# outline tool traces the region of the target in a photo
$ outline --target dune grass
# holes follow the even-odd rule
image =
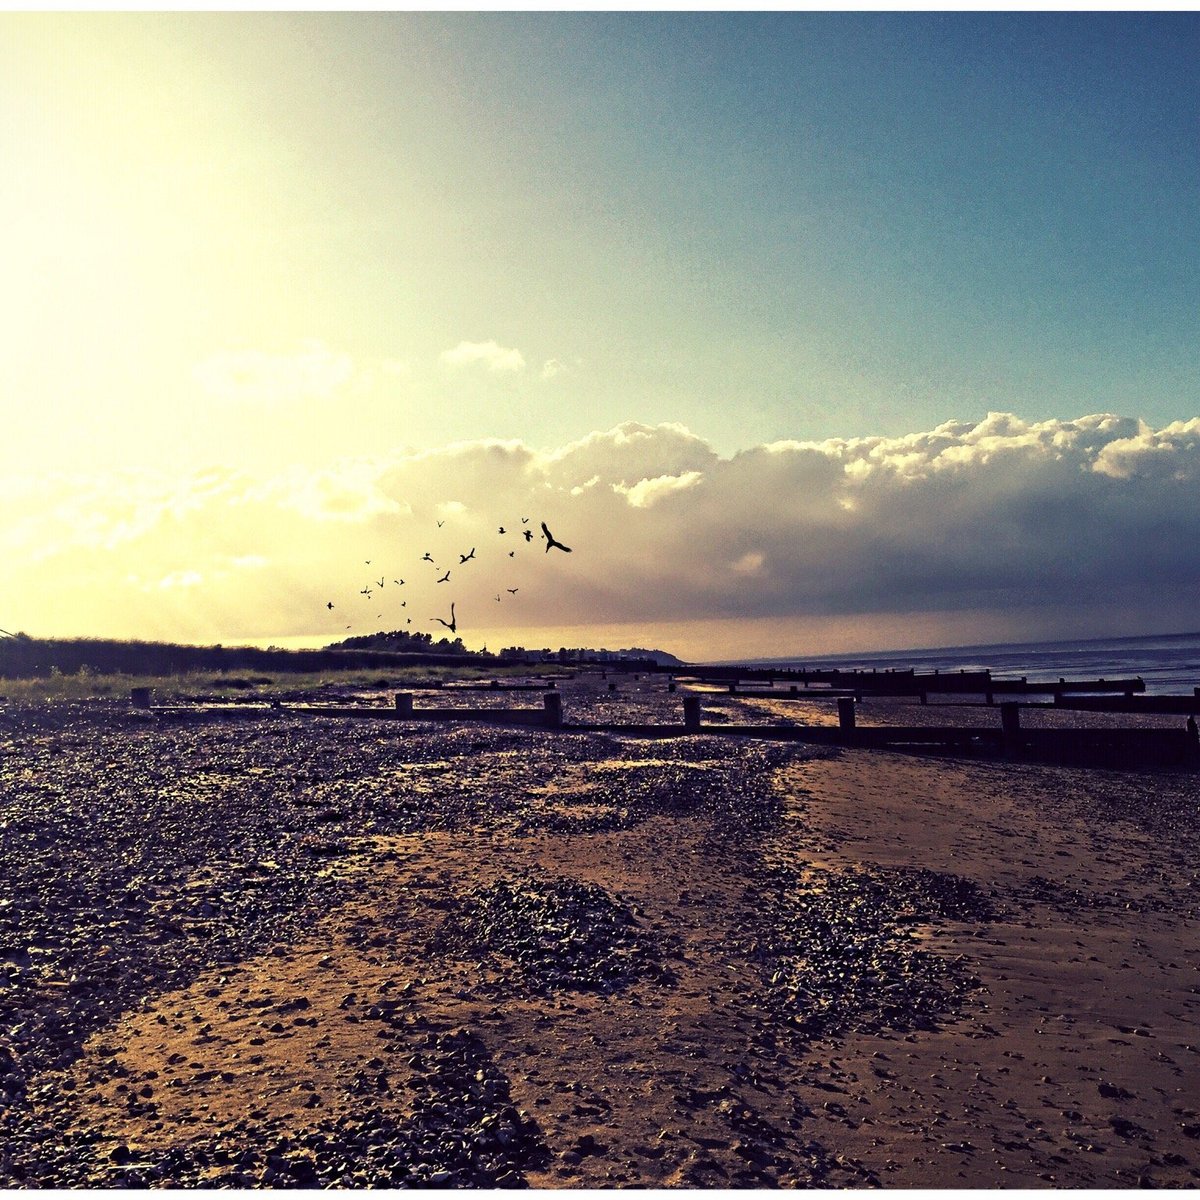
[[[0,696],[14,703],[49,703],[128,698],[132,688],[151,687],[156,703],[207,698],[261,697],[266,699],[299,692],[319,693],[321,689],[397,689],[436,681],[488,679],[530,673],[527,667],[478,667],[465,664],[461,666],[432,666],[301,673],[284,672],[260,673],[249,671],[199,671],[165,675],[99,674],[83,670],[76,674],[54,672],[44,678],[0,679]]]

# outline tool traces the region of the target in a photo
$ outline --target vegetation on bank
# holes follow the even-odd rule
[[[197,672],[283,672],[295,674],[413,666],[433,666],[458,662],[493,663],[495,658],[466,651],[460,639],[435,641],[427,635],[377,635],[384,640],[356,639],[356,646],[336,645],[310,650],[288,650],[280,648],[201,646],[157,642],[86,638],[64,639],[37,639],[20,634],[0,639],[0,680],[48,678],[55,674],[76,675],[82,672],[98,675],[174,676]]]
[[[127,700],[134,687],[152,688],[156,702],[167,703],[177,700],[273,699],[294,695],[319,695],[322,689],[334,691],[418,688],[452,680],[468,681],[487,680],[517,673],[527,674],[528,668],[478,666],[465,663],[461,665],[400,667],[395,669],[310,672],[287,672],[271,675],[195,671],[167,674],[94,673],[86,669],[71,675],[54,670],[47,676],[0,680],[0,700],[15,703],[44,703],[112,699]]]
[[[22,634],[0,637],[0,698],[13,702],[66,701],[127,697],[133,687],[151,687],[161,703],[175,699],[227,699],[256,696],[270,698],[315,691],[321,688],[374,689],[418,687],[446,679],[485,679],[575,664],[579,659],[551,659],[538,665],[465,649],[460,638],[434,640],[429,634],[383,631],[314,650],[211,646],[88,638],[38,639]],[[585,656],[594,652],[577,650],[574,655]]]

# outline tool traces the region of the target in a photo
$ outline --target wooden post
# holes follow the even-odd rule
[[[400,718],[413,718],[413,697],[412,693],[405,693],[397,692],[394,697],[395,710]]]
[[[674,694],[677,689],[677,685],[675,681],[671,680],[668,684],[668,692]]]
[[[546,692],[544,696],[544,722],[547,727],[556,729],[562,727],[562,696],[557,692]]]
[[[1015,702],[1009,701],[1000,703],[1001,720],[1004,748],[1005,753],[1011,756],[1017,754],[1020,749],[1020,726],[1019,705]]]
[[[839,697],[837,701],[839,728],[845,732],[853,731],[855,727],[855,700],[850,697]]]
[[[617,692],[617,686],[616,682],[609,682],[608,687],[608,692]]]
[[[136,687],[131,689],[130,700],[131,698],[131,706],[138,709],[151,709],[151,697],[152,689],[148,687]]]
[[[790,686],[790,695],[794,696],[798,695],[798,686],[794,684]]]
[[[684,727],[690,731],[699,731],[701,723],[700,696],[685,696],[683,701],[684,711]]]
[[[728,690],[730,694],[736,694],[738,687],[737,681],[733,681],[728,684]]]

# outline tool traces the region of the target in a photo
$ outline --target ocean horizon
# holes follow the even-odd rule
[[[1200,630],[1182,633],[1032,642],[1013,642],[853,653],[765,657],[727,661],[751,666],[812,667],[876,670],[911,668],[919,672],[939,672],[989,670],[996,678],[1025,678],[1037,682],[1065,679],[1123,679],[1140,677],[1144,681],[1146,694],[1189,694],[1200,685]]]

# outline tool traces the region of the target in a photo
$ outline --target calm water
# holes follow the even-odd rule
[[[1183,634],[1070,642],[1015,643],[888,652],[869,655],[834,655],[795,659],[754,660],[760,663],[774,665],[870,669],[911,668],[921,672],[989,669],[996,678],[1024,677],[1039,682],[1067,679],[1109,679],[1141,677],[1145,681],[1147,694],[1190,694],[1200,683],[1200,632]]]

